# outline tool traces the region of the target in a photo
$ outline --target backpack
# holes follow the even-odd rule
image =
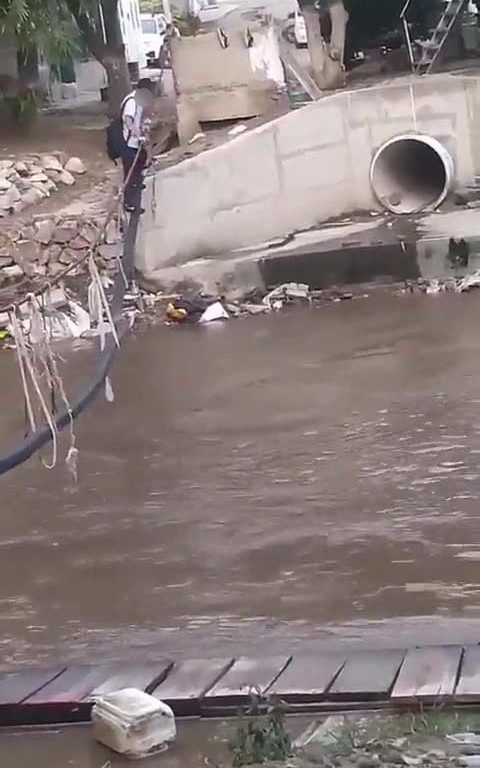
[[[123,114],[125,106],[131,97],[128,97],[122,102],[120,115],[112,120],[107,127],[106,132],[106,149],[108,157],[114,162],[123,155],[126,144],[123,133]]]

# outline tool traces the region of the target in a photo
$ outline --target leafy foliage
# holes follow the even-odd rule
[[[284,711],[280,702],[272,698],[251,693],[251,703],[245,712],[240,714],[238,726],[229,746],[232,757],[233,768],[265,763],[269,761],[283,761],[292,756],[292,748],[289,736],[286,730]]]
[[[43,52],[51,63],[60,63],[67,58],[80,51],[80,39],[70,12],[62,0],[0,0],[0,33],[15,37],[18,48],[27,50],[34,45]]]
[[[159,13],[163,13],[163,5],[162,0],[140,0],[140,6],[141,12],[154,14]]]

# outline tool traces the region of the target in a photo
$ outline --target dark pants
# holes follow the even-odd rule
[[[124,174],[124,182],[129,178],[124,191],[124,200],[125,206],[130,207],[139,208],[141,203],[142,188],[143,182],[143,172],[145,168],[147,160],[147,154],[143,147],[137,155],[137,149],[126,147],[122,155],[122,159]]]

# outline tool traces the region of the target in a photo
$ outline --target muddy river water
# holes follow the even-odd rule
[[[281,651],[359,643],[366,646],[480,640],[480,295],[432,296],[376,296],[319,309],[300,309],[207,327],[153,328],[131,336],[114,369],[115,404],[100,399],[78,423],[79,481],[75,487],[63,466],[48,473],[36,460],[1,478],[0,569],[0,666],[68,660],[132,659]],[[1,445],[7,447],[21,428],[19,391],[9,353],[3,353]],[[72,375],[83,366],[80,352],[69,365]]]

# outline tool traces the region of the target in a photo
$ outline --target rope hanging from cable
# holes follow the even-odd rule
[[[49,466],[53,466],[56,458],[58,432],[71,425],[71,443],[66,462],[73,466],[73,474],[76,475],[76,450],[72,426],[75,419],[88,406],[105,383],[116,352],[129,329],[128,320],[122,316],[123,299],[134,273],[134,258],[140,211],[136,210],[130,214],[123,233],[123,252],[108,301],[99,277],[94,257],[96,249],[104,237],[106,228],[117,210],[122,207],[125,187],[129,181],[142,148],[141,144],[129,173],[110,209],[103,227],[96,240],[82,261],[89,259],[89,269],[99,316],[107,316],[109,330],[100,333],[97,339],[97,356],[94,374],[86,390],[72,402],[67,400],[53,357],[46,353],[44,368],[52,387],[52,400],[55,386],[60,393],[64,408],[54,413],[47,405],[43,393],[39,390],[37,373],[32,356],[26,346],[17,318],[18,307],[25,303],[25,297],[0,309],[10,314],[21,380],[25,395],[26,412],[28,419],[28,432],[23,441],[7,454],[0,457],[0,475],[5,473],[25,462],[36,452],[52,441],[53,455]],[[47,282],[28,295],[28,299],[32,302],[32,320],[38,322],[38,297],[45,296],[54,284],[58,284],[69,271],[78,267],[79,262],[69,266],[52,281]],[[40,427],[36,425],[31,399],[36,397],[45,424]]]

